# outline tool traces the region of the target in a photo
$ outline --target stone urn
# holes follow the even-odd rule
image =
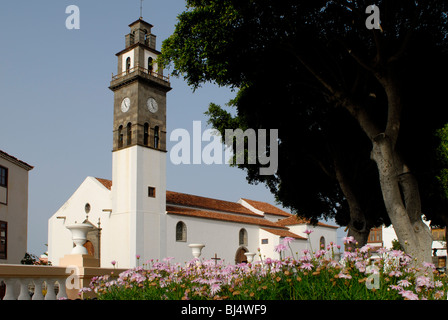
[[[247,257],[247,259],[248,263],[252,263],[254,259],[254,256],[257,254],[255,253],[247,252],[243,254]]]
[[[191,245],[187,245],[192,249],[192,253],[194,257],[195,258],[199,258],[202,250],[205,246],[204,244],[189,244]]]
[[[87,255],[88,253],[87,249],[83,246],[87,240],[87,233],[94,227],[90,224],[86,223],[77,223],[70,225],[66,226],[66,228],[70,230],[72,234],[72,239],[75,245],[70,254],[76,254]]]

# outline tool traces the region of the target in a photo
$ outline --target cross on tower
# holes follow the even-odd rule
[[[143,4],[143,1],[145,0],[140,0],[141,4],[140,2],[140,19],[142,19]]]

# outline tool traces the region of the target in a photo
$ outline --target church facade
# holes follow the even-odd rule
[[[321,245],[336,243],[336,227],[321,223],[313,227],[305,221],[265,202],[243,199],[233,202],[168,191],[166,184],[166,122],[167,94],[171,89],[169,81],[157,64],[156,59],[160,52],[156,50],[156,36],[151,33],[152,25],[140,19],[129,25],[130,33],[126,36],[125,49],[116,54],[118,58],[118,73],[113,77],[109,88],[114,92],[114,106],[112,168],[112,181],[88,176],[71,197],[49,220],[48,231],[48,248],[49,260],[56,266],[60,259],[71,251],[73,244],[71,233],[65,226],[75,223],[87,222],[92,225],[86,245],[90,255],[99,259],[102,267],[109,267],[112,260],[121,268],[130,268],[152,259],[174,258],[176,262],[186,262],[193,258],[189,244],[196,243],[204,244],[201,259],[219,258],[228,263],[246,262],[247,256],[243,253],[252,252],[257,253],[257,258],[279,258],[280,254],[274,249],[286,236],[293,239],[290,245],[292,254],[311,247],[317,251]],[[310,240],[304,231],[310,229],[314,231]]]

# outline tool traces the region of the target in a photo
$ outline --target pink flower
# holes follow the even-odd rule
[[[389,274],[389,276],[393,277],[392,276],[398,277],[402,276],[402,272],[398,271],[391,271]]]
[[[111,264],[114,266],[116,265],[116,261],[114,260],[110,262],[112,263]]]
[[[314,231],[312,230],[308,230],[310,229],[306,230],[305,229],[304,233],[309,235],[310,234]]]
[[[338,278],[352,279],[351,275],[347,274],[345,274],[341,271],[338,275]]]
[[[221,284],[215,283],[211,285],[210,288],[210,292],[212,296],[213,294],[213,296],[218,292],[219,292],[221,288],[220,285]]]
[[[277,252],[282,252],[286,250],[287,249],[286,245],[281,243],[282,244],[277,245],[274,250]]]
[[[311,263],[305,263],[300,267],[301,269],[312,270],[313,266]]]
[[[423,266],[425,267],[429,267],[433,269],[435,269],[435,265],[433,263],[423,262]]]
[[[400,294],[404,297],[403,298],[411,300],[418,300],[418,295],[416,294],[411,291],[402,290],[402,291],[398,293]]]
[[[390,252],[391,256],[396,257],[402,257],[404,253],[402,252],[404,251],[398,250],[393,250]]]
[[[407,280],[403,279],[403,280],[398,281],[398,285],[402,286],[403,287],[407,287],[411,285],[411,283]]]
[[[428,288],[431,287],[433,287],[433,285],[431,281],[428,277],[422,276],[418,276],[416,280],[416,285],[420,287],[422,287],[424,286]]]
[[[365,245],[359,250],[361,254],[362,253],[367,253],[371,248],[371,246],[367,244]]]
[[[390,285],[389,287],[394,290],[401,291],[404,289],[398,285]]]
[[[286,237],[283,239],[283,243],[286,245],[290,243],[294,240],[292,237]]]
[[[348,236],[350,237],[345,237],[341,239],[345,242],[344,243],[348,244],[349,243],[355,243],[355,240],[353,236]]]

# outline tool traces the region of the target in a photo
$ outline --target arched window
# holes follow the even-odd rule
[[[130,145],[132,142],[132,127],[131,123],[128,123],[127,126],[127,145]]]
[[[124,126],[120,125],[118,131],[118,148],[122,148],[123,146],[123,127]]]
[[[126,73],[129,73],[131,66],[131,59],[129,56],[126,60]]]
[[[153,59],[154,58],[150,57],[148,59],[148,69],[149,73],[152,73],[153,71]]]
[[[242,246],[247,246],[248,244],[248,237],[247,232],[244,228],[239,231],[239,245]]]
[[[147,146],[149,142],[149,125],[150,124],[146,123],[144,125],[144,145],[146,145]]]
[[[180,221],[176,225],[176,241],[182,242],[186,242],[187,240],[187,229],[186,224]]]
[[[326,242],[324,237],[322,236],[321,235],[319,243],[321,251],[323,249],[325,249]]]
[[[159,147],[159,137],[160,131],[159,133],[159,128],[157,125],[154,129],[154,148],[158,149]]]

